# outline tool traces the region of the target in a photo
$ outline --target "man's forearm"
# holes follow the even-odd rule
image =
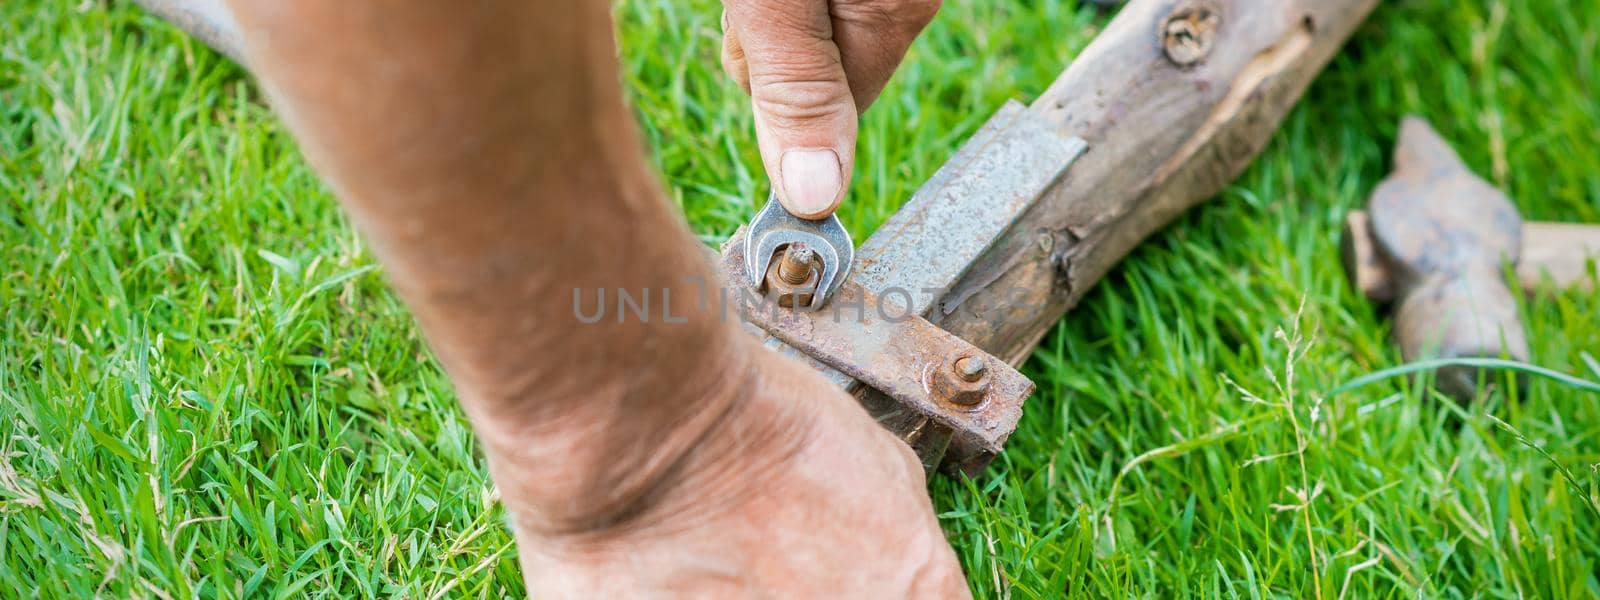
[[[456,386],[488,449],[501,487],[535,508],[519,518],[531,529],[584,529],[648,500],[657,478],[731,412],[749,364],[746,347],[698,296],[716,285],[709,263],[680,219],[662,199],[644,161],[620,90],[606,2],[338,3],[297,0],[236,3],[252,65],[312,161],[365,233]],[[573,314],[574,289],[593,301],[599,288],[613,304],[617,288],[671,298],[672,323],[661,318],[659,303],[649,321],[608,308],[605,319],[586,325]]]

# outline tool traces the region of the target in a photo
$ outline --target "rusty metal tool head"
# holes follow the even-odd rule
[[[1530,353],[1512,289],[1507,283],[1504,267],[1517,263],[1522,245],[1522,220],[1506,195],[1472,173],[1443,138],[1419,117],[1404,119],[1395,151],[1394,172],[1373,191],[1367,214],[1353,213],[1346,221],[1343,243],[1343,262],[1353,284],[1371,300],[1394,303],[1394,336],[1407,361],[1435,358],[1498,357],[1527,360]],[[1467,366],[1441,369],[1437,376],[1438,388],[1456,398],[1471,398],[1477,389],[1478,371]]]
[[[791,214],[779,203],[775,191],[747,228],[747,247],[751,250],[745,253],[745,275],[751,287],[762,288],[773,278],[780,284],[801,285],[805,280],[783,282],[775,273],[769,278],[769,271],[776,271],[774,261],[780,251],[803,246],[820,264],[819,272],[808,302],[800,302],[811,308],[820,307],[838,291],[848,275],[854,258],[854,246],[849,234],[835,215],[816,220],[802,219]]]

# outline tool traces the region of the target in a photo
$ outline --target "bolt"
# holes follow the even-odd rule
[[[1167,56],[1178,67],[1188,67],[1198,62],[1209,54],[1221,19],[1219,15],[1203,4],[1181,7],[1167,18],[1161,28],[1162,45]]]
[[[782,280],[792,285],[804,284],[810,277],[812,266],[815,256],[815,251],[800,242],[795,242],[787,247],[781,256],[778,274]]]
[[[778,305],[784,307],[809,307],[813,302],[821,275],[815,251],[797,242],[785,246],[770,263],[759,290],[771,298],[775,298]]]
[[[986,362],[982,357],[967,355],[963,355],[943,363],[939,369],[931,371],[928,382],[930,389],[936,396],[956,405],[969,408],[975,408],[981,406],[987,397],[993,378],[988,376]]]
[[[955,362],[954,367],[958,375],[963,379],[969,382],[974,382],[981,379],[986,370],[986,365],[981,357],[963,357]]]

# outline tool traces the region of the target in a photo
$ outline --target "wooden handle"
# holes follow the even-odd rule
[[[1559,289],[1592,289],[1593,281],[1588,275],[1587,266],[1590,261],[1600,262],[1600,225],[1541,222],[1524,222],[1522,226],[1522,242],[1516,272],[1521,288],[1530,294],[1542,285],[1553,285]],[[1347,214],[1342,243],[1344,265],[1352,285],[1367,298],[1375,302],[1387,302],[1395,300],[1396,283],[1388,266],[1373,242],[1369,228],[1369,217],[1366,212],[1357,210]]]
[[[1600,225],[1541,222],[1525,222],[1523,226],[1521,255],[1516,271],[1521,287],[1530,292],[1539,288],[1541,284],[1552,283],[1559,288],[1591,289],[1594,282],[1588,275],[1588,262],[1600,262]]]

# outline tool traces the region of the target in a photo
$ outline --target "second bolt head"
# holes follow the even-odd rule
[[[988,376],[986,361],[980,356],[961,356],[942,364],[940,368],[931,372],[930,383],[935,394],[947,401],[963,407],[976,408],[985,400],[992,379]]]

